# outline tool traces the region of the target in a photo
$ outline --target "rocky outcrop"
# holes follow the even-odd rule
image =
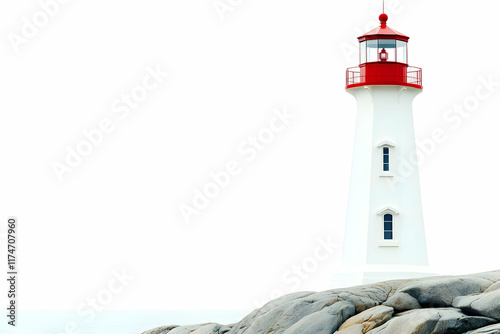
[[[287,295],[272,301],[251,313],[238,323],[228,326],[213,323],[188,326],[166,326],[143,332],[143,334],[331,334],[406,334],[441,333],[500,334],[500,270],[473,275],[452,277],[432,277],[420,279],[390,281],[344,289],[337,289],[321,292],[304,292]]]
[[[460,310],[451,308],[430,308],[428,309],[422,309],[407,311],[397,315],[391,320],[369,332],[372,334],[399,334],[408,333],[417,334],[440,333],[463,333],[467,331],[487,326],[496,323],[493,319],[484,317],[468,316],[462,313]]]
[[[164,326],[160,327],[147,331],[143,332],[143,334],[204,334],[223,334],[227,333],[230,329],[230,327],[218,324],[211,323],[209,324],[205,324],[185,326]]]
[[[168,333],[173,329],[178,327],[180,326],[166,326],[158,327],[154,329],[143,332],[143,334],[164,334]]]
[[[338,302],[317,312],[308,315],[293,325],[284,332],[286,334],[330,334],[334,332],[348,319],[355,314],[355,306],[350,302],[345,301],[343,302]]]
[[[462,277],[458,278],[448,277],[446,278],[439,278],[415,282],[409,284],[400,290],[400,292],[405,293],[416,299],[422,307],[451,307],[453,302],[456,297],[479,293],[484,291],[493,283],[490,281],[480,277]]]
[[[350,318],[344,322],[337,332],[339,334],[358,333],[360,334],[365,333],[385,323],[392,318],[394,312],[394,308],[381,305],[369,309],[362,312]]]
[[[477,294],[468,296],[460,296],[456,298],[453,304],[456,307],[462,309],[462,311],[471,314],[489,317],[496,319],[498,321],[500,321],[500,289],[487,292],[481,294]]]
[[[482,328],[467,332],[466,334],[500,334],[500,324],[495,324],[497,325],[494,325],[483,327]]]
[[[419,301],[415,298],[406,293],[402,292],[396,292],[383,303],[383,305],[391,307],[397,312],[402,312],[410,310],[419,309],[421,308]]]

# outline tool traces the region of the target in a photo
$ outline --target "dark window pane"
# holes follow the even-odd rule
[[[384,221],[388,221],[392,222],[393,218],[394,217],[390,214],[385,214],[384,217]]]
[[[392,231],[393,228],[392,223],[393,222],[387,221],[385,222],[384,223],[384,230],[387,231]]]
[[[370,48],[378,48],[378,40],[368,40],[367,43],[367,47]]]
[[[393,232],[384,232],[384,239],[387,240],[392,240],[393,238]]]
[[[396,48],[396,40],[388,40],[383,39],[379,40],[379,47],[380,49],[385,48],[385,49],[392,48]]]
[[[389,171],[389,148],[387,147],[383,147],[383,171]]]

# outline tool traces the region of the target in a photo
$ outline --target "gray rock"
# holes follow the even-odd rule
[[[173,329],[179,326],[175,325],[171,325],[173,326],[163,326],[159,327],[149,330],[143,332],[142,334],[166,334],[170,332]]]
[[[255,311],[233,327],[229,333],[233,334],[246,333],[244,334],[257,333],[282,333],[287,329],[306,316],[310,314],[318,311],[325,307],[340,301],[336,296],[323,296],[318,294],[318,296],[310,295],[301,298],[293,299],[284,299],[281,304],[268,304],[259,310]]]
[[[332,292],[338,294],[339,298],[350,301],[356,306],[356,313],[360,313],[368,309],[379,305],[386,301],[396,291],[407,284],[411,280],[396,280],[367,285],[354,287],[348,289],[332,290]]]
[[[289,306],[302,300],[310,300],[310,296],[316,294],[312,292],[301,292],[299,293],[295,293],[283,296],[277,299],[271,301],[259,309],[253,311],[233,327],[230,332],[231,334],[252,333],[263,333],[271,328],[278,318]]]
[[[392,308],[397,312],[402,312],[415,309],[420,309],[421,306],[417,299],[404,292],[397,292],[390,297],[387,301],[382,304]]]
[[[491,281],[478,277],[447,277],[445,278],[437,278],[420,280],[410,284],[401,289],[399,292],[403,292],[415,298],[422,307],[451,307],[454,299],[459,296],[464,296],[477,293],[480,293],[487,289],[492,283]]]
[[[229,329],[229,327],[216,324],[197,324],[199,325],[180,326],[174,325],[176,326],[166,326],[158,327],[154,329],[143,332],[142,334],[202,334],[219,334],[226,333]],[[223,332],[217,331],[224,326],[227,330]]]
[[[480,328],[472,331],[469,331],[465,334],[500,334],[500,324],[494,324],[496,325],[492,325]]]
[[[230,329],[230,327],[218,324],[208,324],[204,326],[203,326],[196,330],[190,333],[193,334],[223,334],[227,333]]]
[[[493,271],[475,274],[467,275],[462,277],[470,278],[468,277],[471,277],[480,278],[486,280],[487,280],[490,282],[488,287],[497,282],[500,281],[500,270],[496,270],[498,271]]]
[[[339,334],[354,333],[358,333],[360,334],[365,333],[383,324],[389,320],[394,313],[394,308],[380,305],[372,308],[352,317],[345,321],[336,333]]]
[[[303,293],[284,296],[263,306],[262,308],[255,311],[250,314],[232,328],[227,334],[281,334],[305,317],[321,310],[336,303],[347,301],[354,305],[356,313],[362,312],[368,309],[379,305],[387,299],[390,294],[391,294],[408,281],[390,281],[371,285],[361,286],[348,289],[338,289],[317,293]]]
[[[234,334],[238,334],[243,333],[247,334],[254,333],[282,333],[304,317],[336,302],[340,300],[334,296],[327,296],[319,294],[307,294],[302,297],[296,298],[291,298],[287,296],[282,297],[281,303],[272,302],[265,305],[260,309],[253,312],[233,327],[229,333]]]
[[[366,333],[369,334],[441,334],[462,333],[493,324],[496,321],[490,318],[482,317],[467,316],[457,309],[449,308],[436,308],[432,309],[423,309],[407,311],[398,315],[384,324]]]
[[[454,301],[453,306],[461,309],[465,314],[479,315],[488,317],[493,318],[500,321],[500,289],[490,291],[485,293],[461,297],[457,297]]]
[[[180,326],[173,329],[169,332],[166,333],[170,334],[189,334],[207,325],[208,324],[197,324],[199,325]]]
[[[285,331],[284,334],[331,334],[339,328],[347,319],[355,314],[355,306],[350,302],[338,302],[330,306],[325,308],[320,311],[311,314],[303,318]]]
[[[491,285],[485,292],[489,292],[493,291],[498,290],[500,289],[500,281],[498,282],[497,282]]]
[[[361,324],[355,324],[355,325],[345,328],[334,333],[337,334],[364,334],[364,326]]]

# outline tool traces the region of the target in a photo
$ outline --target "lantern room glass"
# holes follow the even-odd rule
[[[360,43],[360,64],[362,63],[366,63],[367,61],[367,57],[366,59],[367,54],[366,49],[366,41]]]
[[[406,42],[398,40],[396,42],[396,58],[398,62],[407,64],[407,42]]]
[[[360,63],[375,62],[381,61],[380,54],[383,49],[388,53],[388,59],[385,61],[392,62],[396,62],[403,63],[407,64],[407,42],[393,39],[377,39],[371,40],[364,41],[360,43]]]
[[[367,43],[367,62],[375,62],[379,61],[379,55],[378,44],[378,40],[368,40]]]

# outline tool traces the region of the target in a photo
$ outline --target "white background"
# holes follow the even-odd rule
[[[171,1],[147,0],[70,1],[16,53],[8,38],[10,32],[20,34],[24,17],[30,18],[41,9],[37,0],[17,0],[0,4],[1,48],[0,76],[1,220],[12,214],[19,218],[19,265],[21,276],[19,303],[23,309],[73,309],[106,288],[114,270],[128,272],[135,279],[105,307],[111,309],[253,309],[258,302],[269,300],[276,289],[285,292],[328,289],[339,260],[340,247],[296,286],[283,281],[283,274],[313,255],[319,238],[341,241],[346,210],[355,122],[355,100],[344,91],[346,67],[358,65],[356,55],[344,51],[357,46],[357,36],[376,27],[381,8],[379,1],[335,1],[255,0],[233,1],[234,9],[220,18],[211,0]],[[500,82],[498,11],[487,1],[404,1],[388,6],[389,26],[409,36],[409,64],[423,68],[424,91],[414,102],[417,142],[429,138],[437,127],[444,130],[448,139],[427,156],[420,169],[425,222],[431,265],[461,272],[498,268],[499,192],[498,158],[500,86],[459,124],[444,120],[447,110],[473,96],[482,76]],[[242,172],[187,225],[182,218],[178,205],[191,203],[195,188],[201,189],[210,181],[209,173],[223,169],[230,160],[242,161]],[[58,181],[51,164],[64,161],[68,146],[73,148],[85,138],[81,131],[93,129],[105,118],[113,119],[115,127],[79,166]],[[238,152],[238,145],[267,126],[275,108],[285,107],[296,117],[248,164]],[[169,77],[122,121],[112,110],[113,103],[143,81],[148,66],[169,72]]]

